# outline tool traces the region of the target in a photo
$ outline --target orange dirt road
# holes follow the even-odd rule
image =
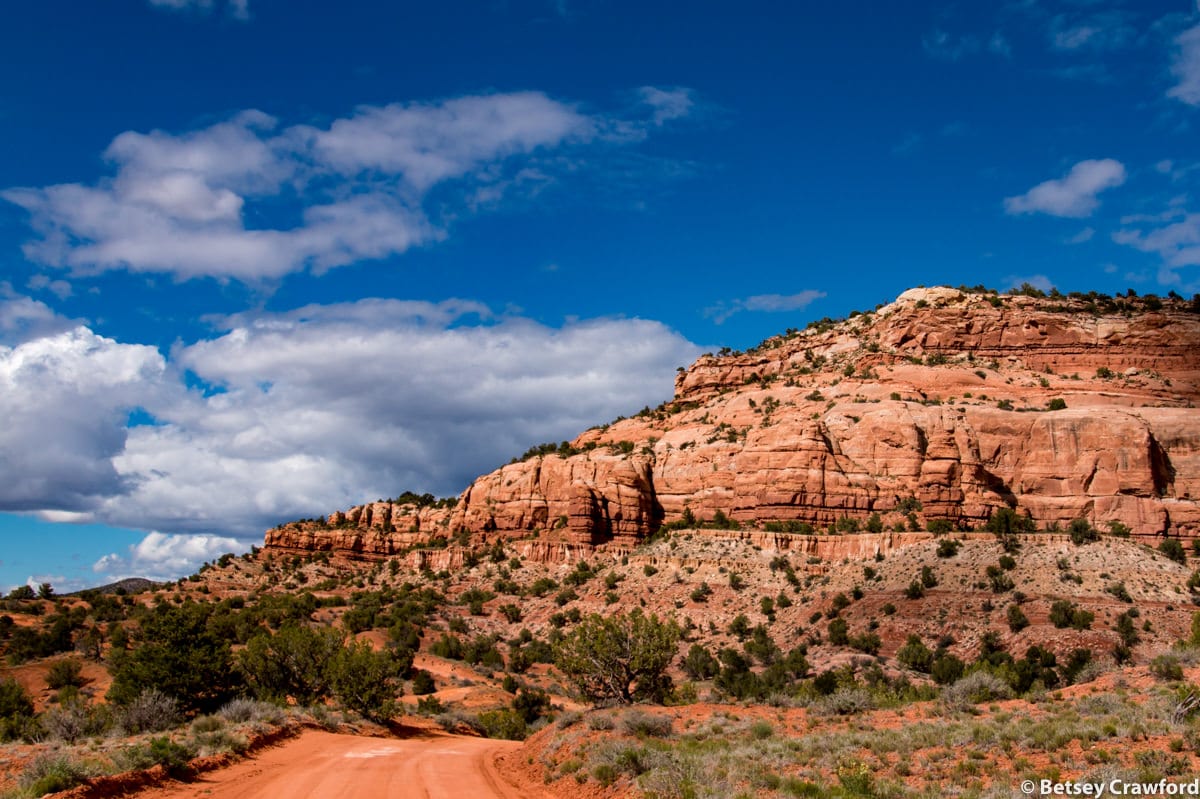
[[[520,745],[512,742],[446,735],[429,735],[405,739],[369,738],[309,730],[296,739],[262,752],[254,758],[198,777],[195,781],[140,792],[142,799],[531,799],[541,794],[509,784],[497,771],[493,762],[496,755]]]

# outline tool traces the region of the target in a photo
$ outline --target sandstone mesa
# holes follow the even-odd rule
[[[847,517],[862,525],[874,513],[887,530],[902,530],[914,506],[920,523],[943,518],[962,530],[977,527],[999,508],[1012,508],[1047,529],[1084,518],[1100,529],[1123,524],[1136,536],[1200,537],[1200,313],[1185,301],[998,295],[940,287],[905,291],[893,302],[838,322],[824,320],[767,340],[746,352],[703,356],[677,374],[674,400],[629,418],[591,429],[553,452],[524,458],[476,479],[450,508],[380,501],[333,513],[327,519],[289,523],[267,531],[267,548],[369,557],[406,557],[414,567],[448,568],[461,561],[461,548],[445,546],[454,537],[480,545],[504,538],[524,557],[556,562],[596,548],[627,550],[687,512],[700,521],[721,514],[741,525],[740,537],[761,537],[781,549],[817,546],[814,539],[778,533],[778,522],[803,522],[821,530]]]

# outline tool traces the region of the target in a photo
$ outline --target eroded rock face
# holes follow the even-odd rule
[[[453,509],[421,509],[376,503],[333,515],[325,524],[290,525],[267,532],[268,546],[392,556],[465,529],[476,543],[501,538],[538,542],[529,556],[571,559],[583,546],[629,547],[687,511],[701,521],[722,514],[752,528],[787,519],[823,527],[843,520],[842,527],[864,526],[876,512],[887,530],[906,523],[913,507],[919,524],[940,517],[964,527],[980,525],[997,508],[1013,507],[1046,527],[1084,517],[1100,528],[1119,522],[1141,535],[1200,535],[1200,332],[1200,317],[1178,300],[1153,311],[1135,301],[1130,309],[1090,307],[1086,300],[991,297],[939,288],[911,290],[877,311],[765,341],[750,352],[703,357],[677,377],[675,400],[637,417],[585,432],[572,442],[576,455],[548,455],[508,465],[475,480]]]

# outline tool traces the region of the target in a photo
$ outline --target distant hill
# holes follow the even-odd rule
[[[103,594],[135,594],[154,589],[162,584],[146,578],[127,578],[108,584],[90,588],[67,595],[74,596],[88,592],[97,592]]]

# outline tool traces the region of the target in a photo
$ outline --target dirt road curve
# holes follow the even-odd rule
[[[434,735],[405,739],[367,738],[309,730],[297,738],[265,751],[253,759],[202,776],[192,783],[151,790],[140,794],[143,799],[396,799],[530,799],[538,793],[522,790],[506,782],[495,769],[493,757],[518,745],[510,742],[443,735]]]

